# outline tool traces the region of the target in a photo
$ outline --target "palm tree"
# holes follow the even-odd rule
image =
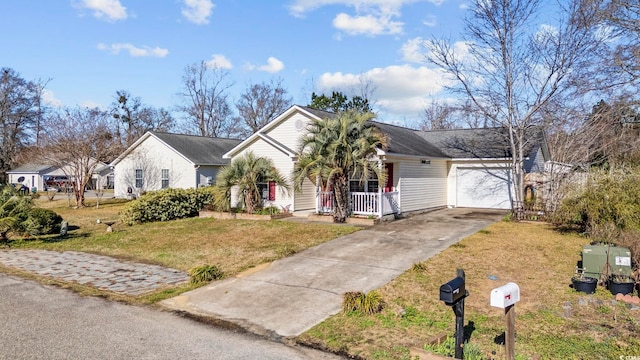
[[[379,165],[375,156],[377,149],[386,149],[388,138],[368,120],[375,118],[373,113],[362,113],[352,110],[339,113],[336,117],[318,120],[314,120],[307,128],[308,132],[301,140],[299,151],[299,158],[294,166],[293,175],[294,189],[299,191],[304,180],[308,179],[325,191],[332,191],[334,199],[333,216],[335,222],[345,222],[350,213],[350,199],[349,179],[356,179],[362,182],[375,174],[381,183],[386,182],[386,174]]]
[[[244,156],[234,159],[229,165],[222,168],[216,178],[216,185],[224,191],[226,201],[230,201],[231,195],[231,190],[234,186],[238,187],[239,194],[243,194],[240,200],[247,213],[252,213],[261,206],[261,196],[258,184],[263,183],[274,182],[288,193],[290,191],[290,187],[286,180],[278,171],[275,167],[271,159],[256,156],[251,152],[247,152]]]

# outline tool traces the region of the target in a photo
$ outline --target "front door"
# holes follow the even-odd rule
[[[385,163],[385,168],[387,175],[386,183],[384,187],[384,192],[391,192],[394,190],[393,187],[393,163]]]

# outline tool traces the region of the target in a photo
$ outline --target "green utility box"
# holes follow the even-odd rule
[[[603,276],[614,274],[631,276],[631,256],[629,248],[605,245],[584,245],[582,252],[582,267],[584,270],[584,276],[591,277],[599,279]]]

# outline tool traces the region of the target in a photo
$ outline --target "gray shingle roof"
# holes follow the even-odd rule
[[[432,157],[447,157],[444,153],[434,146],[426,141],[415,133],[417,131],[407,128],[388,124],[374,121],[371,121],[376,127],[389,136],[389,142],[387,152],[392,153],[406,155]],[[337,114],[327,111],[310,108],[311,107],[299,106],[312,114],[322,119],[329,118],[335,118]]]
[[[507,158],[511,157],[511,153],[508,136],[508,131],[504,128],[477,128],[473,129],[464,129],[421,131],[416,132],[424,139],[437,147],[448,156],[452,158]],[[528,156],[530,151],[537,145],[543,141],[541,129],[532,129],[529,131],[528,142],[525,146],[525,156]]]
[[[443,158],[448,157],[445,153],[427,141],[422,137],[418,135],[416,130],[398,126],[372,121],[372,123],[384,133],[389,136],[389,140],[387,152],[391,153],[416,156],[435,157],[439,157]]]
[[[39,173],[47,170],[54,167],[53,165],[41,164],[36,164],[28,163],[30,164],[25,164],[8,171],[8,173]]]
[[[486,128],[422,131],[375,121],[371,122],[389,137],[388,153],[416,156],[451,158],[458,158],[499,159],[511,157],[511,153],[506,128]],[[546,151],[544,135],[540,128],[533,128],[527,131],[528,142],[525,146],[525,156],[527,156],[536,145],[543,145],[543,151]],[[319,110],[304,106],[298,106],[321,119],[334,117],[338,115],[328,111]]]
[[[299,107],[312,114],[322,119],[329,118],[333,118],[337,116],[335,113],[327,111],[316,109],[310,107],[304,106],[299,106]]]
[[[155,136],[162,141],[180,153],[196,165],[225,165],[229,163],[229,159],[222,159],[223,155],[241,142],[241,140],[236,139],[218,138],[214,138],[190,135],[177,134],[157,132],[150,132]]]

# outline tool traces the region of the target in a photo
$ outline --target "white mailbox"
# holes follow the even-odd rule
[[[500,287],[493,289],[491,293],[490,300],[490,305],[494,307],[502,308],[506,308],[514,304],[520,300],[520,291],[519,287],[516,283],[510,282]]]

